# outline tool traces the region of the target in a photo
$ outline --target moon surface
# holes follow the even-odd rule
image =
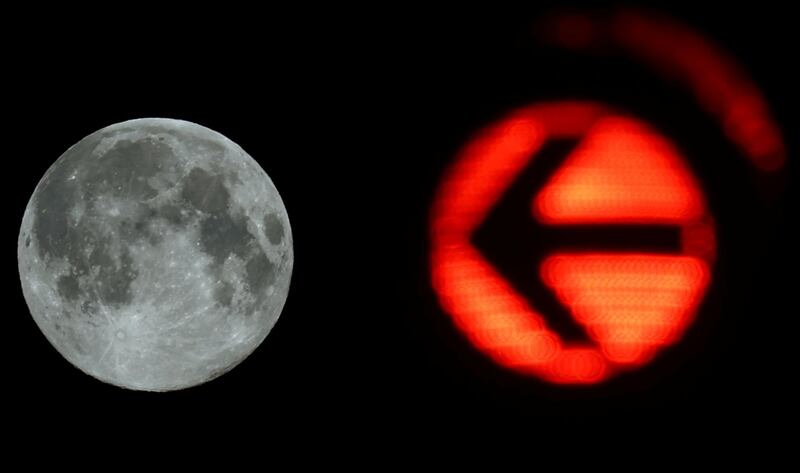
[[[204,383],[230,370],[248,356],[264,340],[276,322],[287,298],[293,264],[292,236],[287,213],[279,193],[264,170],[240,146],[208,128],[186,121],[153,118],[127,121],[98,130],[68,149],[48,170],[36,188],[25,210],[18,241],[18,263],[23,292],[33,318],[48,340],[69,362],[93,377],[124,388],[152,391],[176,390]]]

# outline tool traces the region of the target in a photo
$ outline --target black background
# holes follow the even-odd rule
[[[124,11],[61,11],[12,13],[4,34],[6,139],[16,146],[6,157],[8,239],[6,247],[6,339],[10,341],[3,387],[16,428],[48,426],[103,431],[227,434],[249,428],[272,432],[329,432],[352,430],[375,439],[461,426],[480,437],[490,426],[534,432],[546,423],[620,429],[621,419],[631,418],[667,431],[707,426],[781,423],[791,375],[788,324],[797,311],[788,302],[796,277],[790,265],[789,167],[780,179],[761,180],[686,89],[663,80],[651,70],[625,56],[594,57],[537,47],[530,30],[536,16],[557,6],[545,3],[523,11],[480,8],[439,11],[357,7],[237,10],[197,6],[177,11],[139,3]],[[441,173],[470,135],[516,106],[560,98],[601,100],[645,119],[676,141],[705,185],[711,208],[718,220],[719,256],[712,288],[698,320],[681,343],[669,349],[646,369],[592,389],[556,388],[501,370],[469,346],[438,307],[427,280],[427,210]],[[165,394],[131,392],[101,383],[73,368],[48,344],[27,312],[16,272],[16,234],[27,201],[44,172],[64,150],[92,131],[122,120],[150,116],[179,118],[203,124],[235,140],[263,166],[281,193],[292,221],[296,258],[290,296],[278,324],[256,352],[228,374],[206,385]],[[791,15],[770,7],[683,7],[646,5],[688,22],[737,57],[764,91],[794,160],[797,98]],[[344,441],[333,433],[326,442]]]

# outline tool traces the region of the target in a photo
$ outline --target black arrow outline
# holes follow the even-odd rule
[[[554,226],[541,224],[532,216],[531,203],[535,196],[578,145],[580,139],[554,139],[546,142],[518,175],[471,237],[471,243],[535,309],[544,315],[549,325],[564,341],[592,343],[584,329],[539,277],[539,268],[543,259],[557,251],[582,252],[600,252],[604,251],[623,252],[681,253],[681,227],[677,225],[572,225]]]

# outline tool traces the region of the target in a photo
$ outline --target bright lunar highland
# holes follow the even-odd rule
[[[181,389],[207,382],[236,366],[264,340],[280,315],[288,294],[293,262],[292,236],[284,203],[267,174],[243,149],[222,135],[197,124],[173,119],[138,119],[112,125],[87,136],[64,153],[43,175],[25,210],[18,241],[18,263],[23,292],[33,318],[52,345],[73,365],[102,381],[130,389],[156,391]]]

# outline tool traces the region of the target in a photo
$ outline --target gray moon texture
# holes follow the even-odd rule
[[[102,381],[128,389],[152,391],[178,390],[207,382],[230,370],[255,350],[275,325],[287,298],[293,264],[292,236],[287,213],[280,195],[265,171],[241,148],[223,135],[191,122],[150,117],[118,123],[96,131],[72,146],[49,168],[37,186],[25,210],[18,239],[18,264],[23,293],[36,324],[61,355],[82,371]]]

